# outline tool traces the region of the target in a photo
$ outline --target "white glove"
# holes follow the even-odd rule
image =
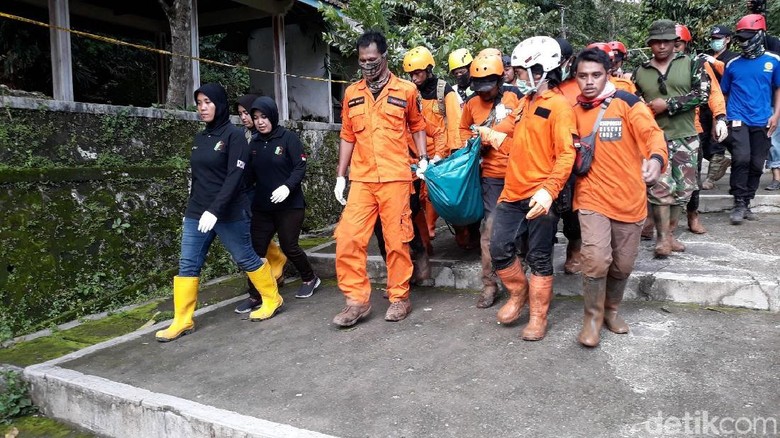
[[[270,199],[272,203],[280,203],[284,201],[290,194],[290,189],[286,185],[282,185],[273,191]]]
[[[430,164],[435,164],[442,159],[442,157],[438,155],[434,155],[434,157],[430,160]]]
[[[428,161],[427,159],[423,159],[418,162],[418,164],[416,172],[417,177],[421,179],[421,180],[425,180],[425,178],[424,174],[426,170],[428,167]]]
[[[724,142],[728,135],[728,129],[725,121],[719,119],[716,123],[715,127],[716,139],[718,143]]]
[[[711,64],[715,64],[717,60],[716,58],[710,55],[704,54],[702,54],[702,55],[707,62]]]
[[[207,233],[212,230],[215,225],[217,221],[217,217],[208,211],[205,211],[202,215],[199,221],[198,227],[198,231],[203,233]]]
[[[542,188],[533,195],[529,204],[531,208],[525,218],[531,220],[548,213],[553,200],[549,192]]]
[[[334,189],[334,193],[337,200],[341,205],[346,205],[346,200],[344,197],[344,193],[346,186],[346,180],[344,176],[339,176],[336,180],[336,184]]]

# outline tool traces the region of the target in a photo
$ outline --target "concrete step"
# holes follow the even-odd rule
[[[702,215],[704,225],[711,231],[704,235],[695,235],[686,230],[678,231],[679,238],[687,247],[685,253],[677,253],[664,260],[653,258],[653,242],[642,242],[637,260],[626,291],[626,299],[670,301],[708,306],[722,305],[780,312],[780,278],[777,267],[780,262],[780,214],[761,214],[761,220],[737,226],[729,225],[727,213]],[[477,290],[481,288],[481,266],[476,252],[467,253],[455,246],[445,229],[440,229],[433,246],[436,252],[432,258],[433,274],[437,287]],[[574,296],[581,294],[581,279],[579,275],[568,275],[563,272],[565,257],[565,243],[555,245],[554,256],[555,282],[554,290],[557,295]],[[330,243],[310,250],[310,260],[320,276],[335,277],[335,244]],[[367,265],[368,273],[372,283],[386,282],[386,267],[373,242]],[[559,232],[559,241],[565,242],[565,238]]]

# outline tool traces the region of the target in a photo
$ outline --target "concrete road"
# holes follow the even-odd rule
[[[330,282],[308,300],[294,300],[295,285],[284,288],[285,310],[269,322],[248,322],[225,307],[198,318],[196,332],[166,345],[155,342],[152,334],[60,365],[66,368],[247,415],[318,432],[345,437],[623,437],[667,436],[686,431],[724,434],[734,430],[780,434],[780,316],[769,312],[704,308],[667,303],[631,302],[623,307],[632,333],[620,336],[604,331],[600,348],[584,349],[576,341],[582,318],[582,301],[557,297],[551,309],[549,334],[542,342],[523,342],[517,335],[527,320],[527,310],[517,326],[500,326],[494,321],[497,308],[475,309],[475,293],[443,289],[414,289],[412,315],[400,324],[383,320],[387,304],[378,291],[373,294],[373,316],[351,329],[338,329],[329,322],[344,304],[340,292]]]

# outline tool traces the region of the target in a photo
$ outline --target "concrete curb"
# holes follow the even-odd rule
[[[659,270],[651,271],[642,268],[638,263],[630,278],[625,297],[629,300],[650,300],[714,306],[742,307],[752,309],[780,312],[780,277],[773,278],[758,278],[749,272],[733,269],[722,275],[713,275],[702,273],[685,273]],[[478,261],[468,262],[432,258],[432,274],[437,287],[480,290],[481,286],[481,268]],[[581,277],[577,275],[568,275],[561,272],[555,272],[555,294],[565,296],[581,296]],[[309,253],[309,259],[314,269],[322,277],[335,277],[335,254]],[[381,256],[369,256],[367,264],[368,273],[372,282],[381,283],[386,280],[386,268]],[[556,257],[555,266],[562,266],[565,244],[557,244],[555,249]]]
[[[323,438],[327,435],[268,421],[205,405],[169,395],[154,392],[59,367],[59,364],[120,344],[146,336],[167,326],[170,321],[164,321],[144,329],[98,344],[41,364],[30,366],[24,369],[24,377],[30,386],[30,394],[33,401],[45,415],[79,426],[102,436],[122,438],[130,437],[203,438],[224,437],[247,438]],[[195,317],[241,301],[245,297],[236,297],[195,311]]]

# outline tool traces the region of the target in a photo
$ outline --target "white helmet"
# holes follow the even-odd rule
[[[524,40],[516,46],[512,53],[511,60],[512,67],[520,67],[525,69],[529,69],[534,65],[539,64],[545,73],[551,71],[560,66],[561,62],[561,53],[560,46],[556,40],[550,37],[544,36],[535,36]]]

